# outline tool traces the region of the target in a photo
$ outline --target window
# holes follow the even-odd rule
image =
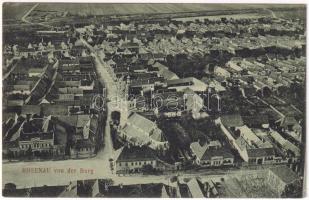
[[[141,165],[141,162],[139,162],[139,165]]]
[[[128,166],[128,163],[125,163],[125,166]]]
[[[134,164],[134,162],[132,162],[131,165],[132,167]]]
[[[119,166],[121,166],[121,163],[119,163]]]

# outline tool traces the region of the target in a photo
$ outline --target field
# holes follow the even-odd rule
[[[271,4],[193,4],[173,4],[169,3],[165,4],[160,3],[147,3],[149,4],[133,3],[129,4],[111,3],[40,3],[38,7],[34,10],[47,11],[68,11],[70,14],[75,15],[85,16],[90,15],[119,15],[142,14],[176,13],[189,12],[225,11],[226,10],[240,10],[240,11],[248,9],[261,9],[265,8],[272,9],[280,17],[284,17],[288,16],[293,18],[295,15],[300,16],[304,16],[305,10],[305,6],[292,4],[287,5]],[[34,3],[3,3],[3,20],[18,20],[29,10],[34,6]],[[293,9],[288,12],[277,10],[283,8],[288,10],[296,7],[303,7],[299,11],[294,13],[295,9]],[[217,15],[221,13],[217,13]]]
[[[306,17],[306,9],[295,9],[291,10],[277,11],[274,11],[274,13],[275,13],[277,17],[285,19],[294,19],[298,18],[301,19],[305,19]]]
[[[48,11],[67,11],[73,15],[83,15],[85,16],[90,14],[93,15],[117,15],[140,14],[145,14],[168,13],[191,12],[223,10],[231,10],[248,9],[267,8],[294,7],[296,5],[284,5],[286,6],[279,5],[275,5],[267,4],[269,5],[261,4],[169,4],[150,3],[146,4],[135,3],[129,4],[121,4],[113,3],[115,4],[105,3],[70,3],[41,3],[35,10]]]
[[[23,15],[27,13],[27,11],[31,9],[35,4],[36,3],[3,3],[3,19],[6,20],[20,20],[23,16]]]
[[[207,16],[190,17],[178,18],[174,18],[174,20],[179,21],[190,21],[199,20],[203,21],[204,19],[215,20],[220,20],[221,18],[225,18],[230,19],[228,18],[239,19],[249,19],[254,18],[252,19],[259,18],[262,16],[269,16],[269,14],[255,13],[249,13],[247,14],[237,14],[225,15]]]

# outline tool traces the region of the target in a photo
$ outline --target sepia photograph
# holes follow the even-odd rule
[[[239,3],[150,3],[73,2],[2,2],[2,197],[46,197],[155,198],[301,198],[306,196],[306,47],[307,4]]]

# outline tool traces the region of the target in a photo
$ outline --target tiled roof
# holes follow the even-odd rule
[[[251,157],[263,157],[274,156],[275,154],[275,152],[273,148],[257,148],[255,149],[247,149],[248,156]]]
[[[207,147],[207,145],[201,146],[199,142],[195,142],[191,143],[190,147],[196,156],[200,159],[202,159],[202,158],[206,151]]]
[[[157,157],[156,156],[155,151],[150,148],[146,146],[142,146],[142,147],[137,146],[127,147],[128,146],[124,147],[117,160],[117,162],[132,161],[137,161],[152,160],[156,160]]]
[[[21,109],[22,109],[21,113],[22,115],[31,114],[38,114],[39,116],[41,109],[40,105],[23,105]]]
[[[270,168],[269,170],[284,182],[287,184],[289,184],[293,182],[299,178],[295,172],[294,172],[289,168],[285,166],[277,166],[279,167]]]
[[[204,196],[198,183],[196,179],[197,178],[194,178],[190,180],[187,184],[189,189],[192,196],[192,198],[203,198]]]
[[[80,140],[77,140],[75,144],[74,143],[73,148],[80,150],[82,148],[94,148],[95,146],[94,142],[93,144],[89,139],[84,139]]]
[[[60,105],[56,104],[50,105],[52,104],[41,104],[41,106],[42,112],[44,116],[55,115],[67,115],[68,113],[68,107],[65,105]]]
[[[212,148],[212,147],[208,149],[207,149],[202,158],[202,160],[211,160],[212,157],[220,157],[222,156],[224,158],[234,158],[234,156],[230,150],[226,147]]]
[[[221,120],[223,125],[227,127],[231,127],[242,126],[244,125],[244,123],[241,116],[238,114],[235,114],[231,115],[225,115],[221,116]]]
[[[133,113],[128,119],[128,123],[143,130],[145,132],[149,133],[156,125],[155,123],[140,115],[136,113]]]

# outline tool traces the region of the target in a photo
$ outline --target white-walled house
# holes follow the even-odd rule
[[[227,147],[222,146],[220,142],[216,140],[217,141],[212,141],[203,145],[202,146],[199,142],[195,142],[191,143],[190,147],[193,154],[196,158],[195,160],[196,164],[203,166],[214,166],[233,165],[234,163],[234,156],[231,152]]]

